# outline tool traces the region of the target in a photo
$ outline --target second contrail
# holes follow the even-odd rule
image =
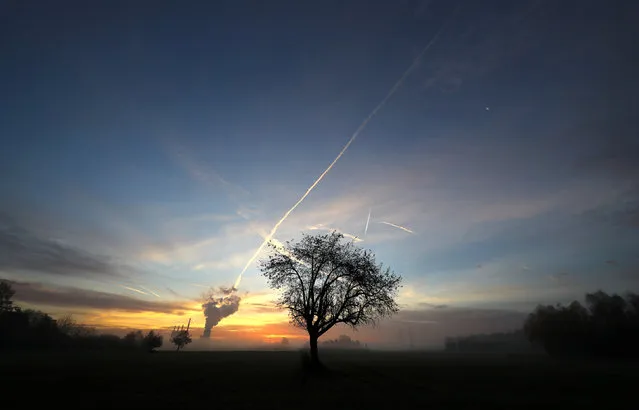
[[[369,207],[369,211],[366,223],[365,229],[364,236],[366,236],[369,225],[371,214],[371,210]]]
[[[238,277],[234,285],[235,290],[239,287],[243,275],[251,264],[253,263],[263,249],[275,234],[280,226],[288,217],[304,200],[343,155],[357,137],[366,127],[376,114],[385,106],[388,101],[398,90],[402,85],[406,79],[415,69],[418,65],[419,61],[438,39],[443,30],[453,17],[451,17],[436,33],[433,37],[414,59],[412,63],[377,106],[371,112],[356,130],[346,144],[335,158],[324,171],[306,191],[300,198],[282,217],[273,227],[262,243],[253,255],[247,262]]]

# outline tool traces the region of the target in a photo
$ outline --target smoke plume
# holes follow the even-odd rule
[[[224,287],[220,287],[217,289],[211,289],[204,296],[205,301],[202,305],[203,312],[205,317],[205,327],[202,337],[209,338],[211,333],[212,328],[216,326],[222,319],[229,316],[238,310],[241,299],[236,293],[237,289],[234,287],[228,288]]]

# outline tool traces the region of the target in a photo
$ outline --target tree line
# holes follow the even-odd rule
[[[154,351],[162,346],[164,337],[154,330],[144,333],[139,330],[131,331],[123,337],[110,334],[99,334],[95,328],[76,323],[69,315],[55,320],[48,314],[38,310],[24,309],[14,305],[12,299],[15,293],[9,282],[0,280],[0,349],[71,349],[75,350],[92,349]],[[188,331],[182,330],[171,335],[170,341],[179,349],[191,341]]]
[[[616,358],[639,358],[639,295],[630,292],[625,295],[611,294],[599,290],[585,295],[585,306],[578,301],[574,301],[568,305],[540,305],[527,317],[523,329],[529,341],[542,347],[550,356],[586,356]]]
[[[529,342],[522,328],[511,332],[505,332],[486,334],[474,334],[465,336],[451,337],[446,337],[444,350],[448,352],[491,353],[534,353],[539,351],[539,347]]]
[[[446,338],[444,351],[459,352],[505,352],[532,353],[542,351],[553,357],[591,357],[614,358],[639,358],[639,295],[630,292],[624,295],[612,294],[599,290],[585,295],[585,304],[575,300],[569,304],[539,305],[527,317],[522,328],[512,332],[489,334],[481,334]]]

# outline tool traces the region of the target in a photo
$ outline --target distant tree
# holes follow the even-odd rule
[[[355,246],[353,242],[343,242],[344,236],[336,232],[328,234],[316,235],[304,235],[298,243],[287,242],[282,250],[271,244],[271,248],[275,251],[265,260],[261,261],[261,269],[271,288],[282,291],[277,306],[288,309],[292,325],[307,330],[309,335],[311,359],[312,366],[319,364],[318,347],[318,339],[336,324],[342,323],[355,328],[364,324],[374,324],[378,319],[395,313],[399,310],[395,298],[402,278],[376,262],[373,254]]]
[[[68,314],[56,319],[56,323],[59,330],[62,334],[69,336],[75,336],[76,332],[77,324],[73,318],[72,315]]]
[[[12,297],[14,296],[15,292],[9,282],[2,280],[0,282],[0,313],[12,311],[13,307]]]
[[[359,340],[353,340],[350,336],[346,335],[340,335],[337,339],[324,341],[322,345],[328,348],[337,349],[361,349],[362,346]]]
[[[144,334],[139,330],[135,330],[137,331],[132,331],[128,333],[124,336],[123,341],[124,346],[133,349],[142,347],[144,339]]]
[[[288,347],[290,344],[290,342],[288,338],[286,337],[282,337],[281,342],[282,347]]]
[[[524,325],[524,331],[528,339],[532,342],[543,346],[547,353],[554,356],[579,355],[591,355],[613,357],[639,356],[639,296],[630,292],[625,298],[616,294],[610,295],[602,291],[592,293],[586,294],[586,308],[576,300],[567,306],[558,305],[539,306],[528,317]]]
[[[171,343],[175,345],[177,351],[178,351],[188,344],[192,342],[192,339],[188,330],[179,330],[174,332],[170,339]]]
[[[143,339],[143,345],[145,349],[152,352],[156,349],[162,346],[163,342],[163,336],[154,332],[152,329]]]

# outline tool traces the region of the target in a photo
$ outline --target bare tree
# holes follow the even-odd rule
[[[76,329],[78,326],[71,314],[67,314],[55,320],[59,331],[63,334],[69,336],[76,336]]]
[[[288,309],[292,325],[307,330],[309,336],[312,365],[319,365],[318,346],[318,339],[336,324],[342,323],[355,328],[364,324],[375,324],[378,319],[395,313],[399,310],[395,299],[402,278],[376,262],[373,253],[357,247],[352,241],[346,243],[342,234],[334,232],[329,234],[314,235],[304,235],[298,243],[287,242],[283,249],[271,245],[274,251],[267,259],[261,261],[261,269],[268,282],[270,287],[280,291],[280,297],[277,303],[279,307]]]

